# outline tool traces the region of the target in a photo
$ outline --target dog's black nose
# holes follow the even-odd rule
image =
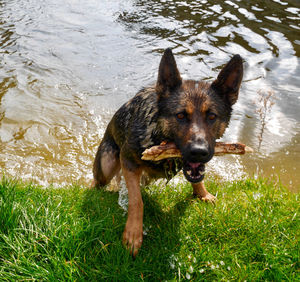
[[[202,161],[206,159],[209,155],[209,151],[208,147],[202,144],[193,144],[190,149],[190,154],[191,158],[195,160]]]

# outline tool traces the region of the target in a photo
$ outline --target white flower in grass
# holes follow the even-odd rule
[[[220,263],[223,267],[225,265],[224,261],[220,261]]]
[[[230,265],[229,267],[228,265],[227,270],[230,271],[231,269]]]
[[[190,280],[191,278],[190,274],[187,272],[186,275],[186,279]]]
[[[205,271],[203,268],[199,270],[200,273],[204,273]]]
[[[172,270],[173,268],[174,270],[175,266],[177,260],[177,257],[173,254],[172,254],[169,259],[169,263]]]
[[[213,270],[217,267],[216,266],[212,264],[211,267],[212,271]]]
[[[188,273],[193,273],[194,271],[193,266],[190,266],[188,270],[190,272]]]
[[[254,200],[257,200],[262,197],[262,194],[260,193],[254,193],[253,196]]]

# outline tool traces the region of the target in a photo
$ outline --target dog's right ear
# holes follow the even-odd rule
[[[170,48],[169,48],[167,49],[166,49],[161,60],[159,67],[158,77],[156,87],[156,91],[159,96],[163,94],[168,90],[171,91],[177,88],[182,84],[182,80],[179,71],[178,71],[176,62],[172,52]]]

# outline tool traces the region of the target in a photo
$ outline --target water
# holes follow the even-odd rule
[[[191,78],[212,80],[226,61],[234,54],[239,53],[245,60],[245,74],[238,102],[235,106],[231,123],[223,139],[227,141],[240,141],[257,150],[253,155],[220,157],[212,161],[208,168],[210,176],[231,181],[244,175],[261,175],[275,177],[292,190],[300,188],[300,175],[298,171],[300,160],[300,115],[299,111],[300,97],[300,2],[296,0],[240,1],[160,1],[98,0],[82,1],[76,0],[56,1],[1,0],[0,5],[0,168],[5,174],[45,185],[62,185],[74,182],[89,183],[92,177],[91,170],[93,158],[108,121],[119,106],[130,98],[142,87],[155,81],[160,57],[165,47],[172,47],[180,70],[184,78]],[[261,136],[262,122],[258,112],[264,109],[259,101],[259,93],[275,95],[274,104],[267,111],[265,127]]]

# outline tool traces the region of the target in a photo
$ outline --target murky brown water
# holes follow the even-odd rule
[[[267,93],[271,90],[276,97],[275,104],[269,109],[259,151],[249,156],[219,157],[212,161],[209,169],[214,176],[229,180],[246,175],[261,173],[266,176],[275,175],[293,191],[300,188],[299,162],[300,156],[300,1],[296,0],[238,1],[164,1],[96,0],[82,1],[76,0],[56,1],[1,0],[0,5],[0,169],[8,175],[45,184],[53,183],[59,185],[78,181],[86,183],[91,179],[92,160],[107,123],[116,109],[133,95],[143,86],[155,81],[159,60],[164,48],[172,47],[184,77],[213,79],[223,64],[234,54],[239,53],[245,60],[245,76],[239,100],[235,106],[231,124],[223,140],[244,142],[257,150],[260,142],[261,119],[257,110],[261,108],[258,92]]]

